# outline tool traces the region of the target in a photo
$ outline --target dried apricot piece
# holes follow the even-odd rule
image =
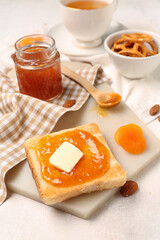
[[[119,140],[119,134],[121,130],[120,128],[122,128],[121,126],[115,133],[114,138],[116,143],[120,145]]]
[[[126,130],[131,128],[135,130],[136,131],[138,131],[143,134],[142,129],[137,125],[133,124],[129,124],[127,125],[121,126],[116,132],[114,136],[114,138],[116,142],[116,143],[120,145],[119,138],[120,134],[123,134],[123,131],[128,131]]]
[[[117,144],[121,145],[123,149],[130,153],[135,154],[139,154],[143,152],[145,150],[146,144],[145,138],[144,138],[142,129],[137,125],[135,124],[128,124],[123,126],[119,128],[118,128],[115,134],[114,138]]]

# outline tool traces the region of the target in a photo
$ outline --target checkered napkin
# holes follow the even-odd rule
[[[19,93],[16,79],[7,77],[8,76],[2,73],[0,75],[0,145],[0,204],[2,204],[6,197],[7,191],[5,183],[5,175],[9,169],[10,169],[20,162],[25,159],[25,152],[23,146],[24,141],[28,138],[33,137],[37,135],[47,134],[51,132],[59,118],[65,113],[69,111],[75,111],[81,108],[87,99],[89,95],[81,86],[67,78],[63,76],[62,78],[64,91],[61,97],[50,102],[41,101],[41,100],[25,95]],[[98,84],[109,80],[100,67],[97,64],[96,66],[86,69],[75,71],[84,77],[93,84],[94,82]],[[66,100],[71,99],[76,100],[76,104],[70,108],[66,108],[62,107]]]

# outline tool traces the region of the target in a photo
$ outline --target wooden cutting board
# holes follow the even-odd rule
[[[55,127],[54,131],[78,126],[79,125],[87,124],[93,122],[97,123],[100,127],[102,132],[108,143],[115,157],[120,163],[124,170],[128,171],[127,172],[128,179],[132,179],[145,167],[160,155],[160,142],[155,136],[131,110],[126,104],[122,102],[117,106],[109,110],[100,109],[100,108],[96,106],[95,102],[91,96],[88,100],[80,110],[76,112],[69,112],[62,116]],[[89,218],[93,214],[107,201],[112,197],[113,197],[117,189],[107,190],[99,192],[95,192],[90,194],[85,194],[80,196],[63,202],[55,205],[53,207],[63,210],[69,213],[85,219]],[[38,193],[36,186],[31,174],[27,161],[22,162],[8,172],[6,178],[6,182],[9,190],[20,194],[35,200],[41,202]],[[117,128],[128,123],[133,123],[137,124],[142,128],[147,144],[145,152],[139,155],[133,155],[126,152],[119,146],[115,143],[114,138],[114,134]],[[88,67],[88,64],[74,62],[64,63],[73,70]],[[97,86],[97,88],[104,91],[113,91],[106,83]]]

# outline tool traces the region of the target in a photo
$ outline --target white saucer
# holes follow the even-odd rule
[[[74,45],[72,36],[67,30],[63,24],[64,23],[59,23],[49,30],[48,34],[54,38],[56,42],[56,46],[59,52],[69,56],[79,56],[79,57],[95,55],[104,53],[105,51],[103,44],[104,39],[110,34],[114,32],[126,29],[126,27],[120,23],[116,22],[117,21],[112,21],[111,25],[108,30],[104,35],[102,38],[102,43],[100,46],[92,48],[80,48],[75,45]]]

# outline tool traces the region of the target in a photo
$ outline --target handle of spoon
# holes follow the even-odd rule
[[[70,69],[66,67],[63,65],[61,65],[61,72],[65,75],[69,77],[77,82],[82,86],[95,98],[99,91],[100,90],[98,90],[89,82],[84,78],[82,77],[78,74],[74,72]]]

